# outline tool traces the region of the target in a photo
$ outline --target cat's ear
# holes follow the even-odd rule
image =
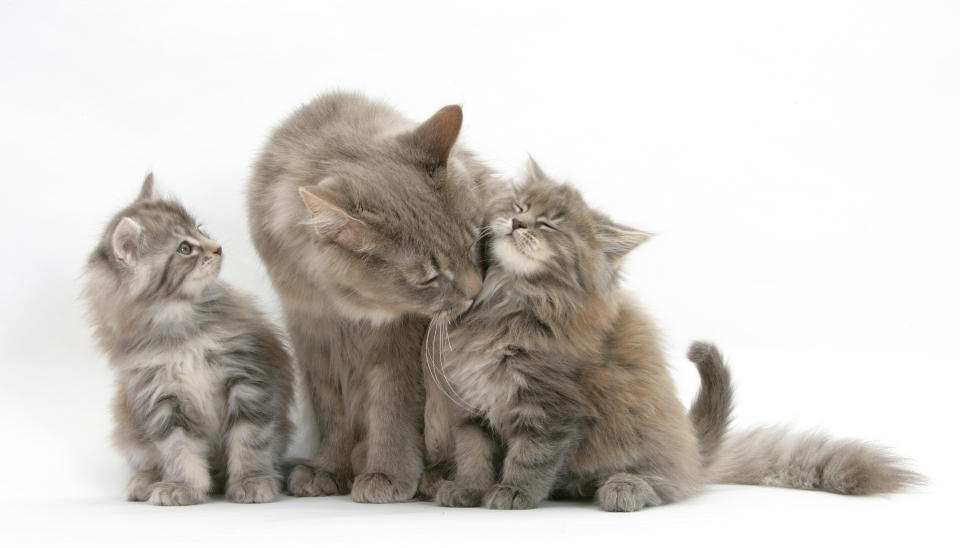
[[[352,216],[342,208],[338,206],[331,200],[321,196],[319,189],[309,190],[305,187],[299,187],[299,194],[311,215],[309,224],[313,224],[318,233],[330,240],[355,251],[368,251],[372,249],[376,240],[374,231],[363,221]]]
[[[451,151],[457,140],[462,126],[463,117],[462,108],[458,105],[450,105],[443,107],[406,137],[409,144],[422,154],[421,158],[429,169],[435,169],[446,165]]]
[[[597,228],[596,237],[601,249],[610,260],[615,263],[620,261],[623,257],[637,247],[650,239],[653,235],[652,233],[636,230],[612,223],[606,222],[600,224]]]
[[[534,159],[532,155],[528,155],[528,159],[526,165],[527,181],[543,181],[548,179],[548,177],[540,167],[538,163]]]
[[[136,201],[145,201],[157,199],[154,182],[154,177],[152,172],[149,172],[142,184],[141,191]]]
[[[112,248],[115,258],[119,261],[126,264],[132,264],[140,257],[142,248],[141,243],[143,229],[137,222],[128,217],[124,217],[117,225],[113,232],[111,240],[112,244]]]

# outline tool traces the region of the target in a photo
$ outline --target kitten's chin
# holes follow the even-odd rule
[[[494,257],[504,270],[522,276],[528,276],[536,273],[542,270],[542,264],[528,257],[518,250],[515,243],[507,237],[500,237],[495,240],[492,247],[492,252]]]

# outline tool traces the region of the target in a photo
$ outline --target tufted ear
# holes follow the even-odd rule
[[[142,249],[142,244],[141,240],[143,229],[137,222],[128,217],[124,217],[117,225],[112,235],[112,248],[115,258],[119,261],[126,264],[133,264],[140,258]]]
[[[336,205],[331,199],[323,197],[319,188],[309,190],[305,187],[299,187],[299,194],[311,215],[309,223],[313,225],[318,233],[329,240],[354,251],[363,252],[372,250],[376,241],[376,234],[374,230],[361,220],[354,217],[342,208]]]
[[[136,201],[148,201],[157,199],[155,189],[153,173],[149,172],[142,184],[141,191]]]
[[[528,159],[526,165],[527,181],[543,181],[549,179],[531,155],[528,155]]]
[[[423,161],[429,169],[433,169],[446,166],[451,150],[455,144],[462,126],[463,117],[462,108],[458,105],[449,105],[440,109],[430,118],[419,126],[410,134],[406,136],[407,142],[421,153]]]
[[[598,242],[602,250],[609,259],[613,262],[619,262],[624,256],[643,243],[649,240],[653,235],[652,233],[631,229],[612,223],[607,222],[601,224],[597,227],[596,236]]]

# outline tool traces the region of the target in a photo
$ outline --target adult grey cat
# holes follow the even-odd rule
[[[202,502],[207,494],[224,490],[232,501],[245,503],[269,502],[277,497],[280,487],[280,459],[285,452],[291,428],[288,415],[292,397],[292,366],[277,331],[256,308],[251,298],[218,281],[223,248],[199,229],[194,220],[178,202],[161,199],[155,194],[152,175],[148,175],[137,200],[112,218],[88,262],[84,291],[98,342],[117,372],[117,391],[114,401],[115,443],[136,472],[128,486],[128,499],[163,505],[184,505]]]
[[[553,182],[531,161],[527,181],[494,205],[489,231],[490,263],[482,291],[470,311],[449,323],[435,323],[424,350],[430,371],[430,411],[439,418],[428,418],[428,437],[455,459],[455,481],[442,481],[435,498],[440,505],[517,509],[533,507],[548,496],[594,499],[606,511],[632,511],[689,497],[709,481],[760,484],[858,494],[894,491],[921,479],[895,458],[867,444],[762,428],[726,437],[733,395],[728,373],[714,346],[695,342],[688,355],[699,367],[703,385],[689,415],[676,396],[655,326],[618,284],[621,258],[649,237],[646,233],[624,227],[588,207],[574,188]]]
[[[482,222],[482,199],[492,174],[456,143],[463,119],[460,106],[445,106],[424,123],[416,125],[388,107],[355,94],[330,93],[300,108],[273,133],[258,160],[249,189],[249,215],[253,241],[282,300],[287,327],[300,365],[316,431],[317,450],[311,459],[293,461],[287,481],[288,490],[298,497],[350,493],[355,501],[382,503],[409,499],[415,495],[423,467],[423,388],[420,352],[429,317],[450,318],[469,307],[481,286],[475,242]]]

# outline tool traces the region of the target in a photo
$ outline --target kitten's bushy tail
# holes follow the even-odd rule
[[[832,439],[818,432],[798,433],[782,427],[763,427],[727,434],[733,403],[733,390],[729,372],[720,353],[711,343],[695,342],[690,347],[687,357],[697,365],[701,378],[701,387],[690,413],[700,444],[701,453],[710,482],[773,486],[789,488],[821,490],[840,494],[865,495],[894,492],[924,482],[923,476],[911,471],[903,460],[882,447],[856,440]]]

